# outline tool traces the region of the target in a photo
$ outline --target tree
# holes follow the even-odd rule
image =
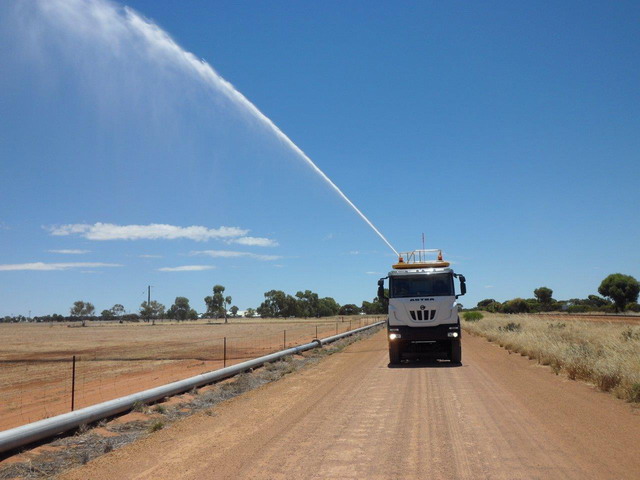
[[[329,297],[325,297],[318,300],[318,309],[317,314],[319,317],[323,317],[334,316],[338,314],[340,306],[333,298]]]
[[[264,293],[265,299],[257,309],[257,313],[264,318],[286,317],[295,316],[298,309],[297,300],[293,296],[289,295],[282,291],[278,290],[272,290]]]
[[[608,300],[597,295],[588,295],[588,299],[589,303],[595,307],[599,308],[611,305],[611,301]]]
[[[100,316],[102,320],[111,320],[115,318],[112,311],[106,309],[101,312]]]
[[[542,304],[535,298],[524,299],[528,306],[528,310],[527,311],[531,313],[538,313],[549,308]]]
[[[224,299],[223,310],[224,308],[224,315],[225,323],[227,323],[227,307],[232,301],[232,297],[230,296],[226,296]]]
[[[124,315],[125,311],[125,309],[123,305],[119,304],[115,304],[111,309],[113,316],[118,317]]]
[[[484,299],[477,303],[477,308],[480,309],[485,309],[487,306],[496,302],[496,300],[492,299]]]
[[[497,301],[494,301],[486,306],[484,309],[488,312],[493,313],[498,313],[502,312],[503,308],[503,304]]]
[[[231,307],[230,310],[233,317],[237,317],[237,315],[239,308],[235,305]]]
[[[504,303],[502,309],[504,313],[525,313],[529,311],[529,305],[527,301],[521,298],[515,298]]]
[[[603,280],[598,289],[600,294],[611,299],[614,303],[615,308],[618,313],[624,311],[627,304],[633,302],[637,302],[638,296],[640,292],[640,285],[636,279],[632,276],[619,273],[615,273],[608,276]]]
[[[478,302],[477,307],[478,309],[494,313],[501,312],[502,310],[502,304],[494,299],[485,299]]]
[[[552,300],[553,290],[547,287],[540,287],[534,290],[534,295],[539,303],[542,304],[544,310],[548,310],[553,300]]]
[[[204,298],[205,303],[207,306],[207,310],[206,315],[214,318],[218,318],[223,315],[227,324],[227,305],[231,303],[233,297],[229,296],[224,296],[225,287],[221,285],[215,285],[213,288],[213,295]]]
[[[304,317],[315,317],[319,316],[318,312],[319,306],[319,299],[318,294],[308,290],[303,291],[305,292],[299,291],[295,295],[297,299],[297,307],[296,311],[293,315]]]
[[[372,302],[364,301],[363,300],[361,309],[365,314],[369,315],[386,314],[386,309],[384,303],[382,302],[376,297]]]
[[[244,315],[246,318],[250,318],[254,317],[256,313],[255,309],[251,308],[247,308]]]
[[[82,321],[82,327],[86,326],[86,318],[94,315],[95,307],[90,302],[76,301],[70,310],[70,315],[75,318]]]
[[[339,311],[340,316],[341,315],[356,315],[360,313],[360,308],[353,304],[346,304],[341,307]]]
[[[140,306],[140,315],[148,321],[153,318],[155,324],[155,318],[161,318],[165,313],[165,306],[162,304],[154,300],[149,303],[145,300]]]
[[[189,299],[185,297],[176,297],[174,303],[167,312],[167,316],[172,319],[180,320],[193,319],[193,313],[195,313],[195,318],[197,318],[197,312],[189,307]]]

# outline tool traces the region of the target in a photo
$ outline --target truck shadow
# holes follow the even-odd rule
[[[416,360],[412,361],[403,362],[399,364],[393,364],[389,363],[387,368],[394,369],[400,369],[421,368],[425,369],[442,368],[456,368],[464,366],[462,363],[453,363],[448,361],[426,360]]]

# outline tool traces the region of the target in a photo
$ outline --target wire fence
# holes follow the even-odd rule
[[[214,331],[210,333],[202,328],[189,330],[189,325],[173,325],[169,332],[176,335],[159,335],[157,341],[153,341],[154,327],[144,330],[150,337],[143,342],[121,338],[119,342],[101,342],[99,328],[83,329],[83,334],[90,329],[97,332],[92,347],[75,350],[67,348],[55,349],[55,335],[43,354],[32,352],[17,355],[5,354],[0,360],[0,430],[4,430],[179,380],[322,338],[365,326],[379,321],[382,317],[367,316],[359,318],[344,317],[336,321],[300,322],[290,324],[279,322],[261,325],[225,325],[222,332]],[[124,336],[130,333],[128,328],[114,327],[115,336],[119,329]]]

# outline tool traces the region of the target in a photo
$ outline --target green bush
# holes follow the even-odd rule
[[[587,305],[572,305],[567,308],[568,313],[583,313],[593,310]]]
[[[148,428],[148,430],[150,433],[158,431],[164,428],[164,422],[160,420],[156,420],[150,424]]]
[[[628,304],[627,305],[627,310],[633,312],[640,312],[640,305],[637,303],[633,302]]]
[[[516,298],[508,301],[503,304],[503,312],[508,314],[527,313],[529,310],[529,305],[526,300],[520,298]]]
[[[463,313],[463,317],[465,321],[472,322],[478,321],[482,319],[484,315],[480,312],[476,311],[469,311]]]

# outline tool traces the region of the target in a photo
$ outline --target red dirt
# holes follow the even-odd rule
[[[4,386],[0,392],[0,431],[70,411],[71,403],[71,356],[77,354],[75,394],[75,409],[81,408],[220,368],[223,364],[223,337],[227,336],[227,365],[282,349],[284,340],[283,330],[287,330],[287,347],[310,341],[315,337],[315,321],[297,321],[289,322],[245,322],[226,325],[144,325],[94,324],[88,328],[68,328],[64,325],[0,325],[4,343],[1,356],[0,383]],[[318,322],[318,336],[335,334],[336,322]],[[337,324],[338,331],[345,331],[349,326],[348,321]],[[353,321],[353,327],[361,325]]]

